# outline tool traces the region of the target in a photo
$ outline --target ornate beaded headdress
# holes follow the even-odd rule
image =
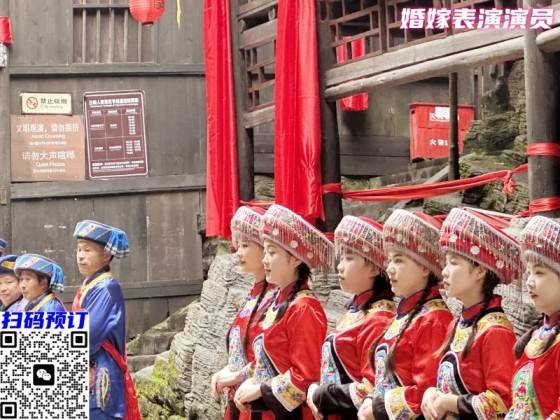
[[[348,250],[359,255],[383,269],[385,259],[383,245],[383,226],[379,223],[366,217],[344,216],[334,232],[334,239],[336,254],[338,255],[342,254],[344,250]]]
[[[262,245],[261,226],[263,217],[265,210],[259,207],[241,206],[236,212],[231,220],[232,242],[233,246],[237,248],[240,239],[244,236],[257,243]]]
[[[330,271],[334,265],[334,246],[325,235],[306,221],[300,216],[292,211],[280,205],[272,205],[266,212],[263,217],[262,232],[263,237],[277,243],[290,253],[307,264],[310,268],[322,271]]]
[[[439,230],[441,226],[441,222],[433,217],[417,212],[413,213],[405,210],[397,209],[391,215],[384,224],[383,233],[384,248],[387,253],[390,250],[399,250],[422,265],[426,267],[435,275],[441,279],[441,274],[439,240]]]
[[[509,284],[513,281],[521,278],[522,272],[521,254],[519,244],[516,240],[508,235],[501,229],[491,224],[489,219],[485,220],[482,215],[467,209],[453,208],[444,222],[441,230],[440,241],[443,252],[451,251],[471,260],[475,261],[495,273],[503,284]]]
[[[544,264],[560,274],[560,221],[542,216],[534,216],[528,223],[522,231],[521,240],[521,245],[525,261]]]

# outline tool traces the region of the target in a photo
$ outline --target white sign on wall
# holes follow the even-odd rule
[[[55,114],[72,115],[72,96],[68,93],[20,93],[21,100],[22,114]]]

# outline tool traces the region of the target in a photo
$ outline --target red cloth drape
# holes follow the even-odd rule
[[[336,51],[337,53],[337,63],[343,63],[352,58],[357,58],[363,56],[365,53],[365,38],[361,38],[350,42],[351,57],[348,57],[346,44],[338,46]],[[341,111],[362,111],[368,109],[368,93],[361,93],[344,98],[339,101]],[[344,39],[349,37],[343,37]]]
[[[239,197],[238,192],[237,137],[235,117],[235,105],[233,83],[231,40],[229,13],[229,0],[204,0],[204,48],[206,80],[207,128],[207,171],[206,210],[206,236],[230,237],[230,221],[238,206]]]
[[[321,138],[316,15],[315,0],[280,0],[278,7],[275,77],[275,147],[274,166],[276,202],[291,209],[313,224],[319,218],[324,220],[321,189]]]

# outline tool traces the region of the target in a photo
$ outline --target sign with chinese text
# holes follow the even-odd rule
[[[84,127],[81,116],[68,116],[56,115],[50,116],[36,115],[11,115],[11,154],[12,182],[27,181],[52,181],[85,180],[85,162]]]
[[[71,94],[61,93],[20,93],[21,100],[22,114],[63,114],[72,115],[72,98]]]
[[[144,107],[144,93],[140,91],[118,91],[114,92],[93,92],[84,94],[84,108],[88,157],[88,173],[90,178],[102,178],[148,174],[148,168],[145,132]]]

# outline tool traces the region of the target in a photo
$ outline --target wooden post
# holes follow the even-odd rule
[[[338,134],[338,122],[336,116],[336,102],[328,102],[325,98],[325,73],[336,60],[335,55],[331,47],[330,31],[328,23],[321,20],[320,2],[317,0],[317,42],[319,50],[319,81],[321,116],[321,134],[322,138],[321,159],[321,174],[322,184],[340,183],[340,138]],[[334,230],[342,218],[342,197],[336,193],[323,194],[323,206],[325,210],[325,223],[320,225],[320,228],[327,232],[334,232]],[[327,8],[330,3],[325,3]]]
[[[527,29],[524,39],[524,61],[526,100],[527,132],[528,144],[547,142],[559,143],[558,118],[559,107],[558,100],[558,75],[559,65],[558,60],[553,54],[543,52],[537,45],[536,39],[539,31]],[[560,159],[546,156],[528,157],[529,167],[529,197],[531,201],[541,198],[560,196]],[[537,0],[524,0],[524,7],[537,7]],[[560,216],[560,210],[549,212],[541,214],[550,216]],[[550,5],[550,1],[543,2],[539,0],[539,7],[546,7]]]
[[[327,102],[324,94],[325,88],[325,81],[324,74],[336,60],[335,55],[330,45],[330,30],[327,22],[321,21],[320,2],[316,1],[317,13],[318,52],[319,66],[320,94],[321,129],[322,133],[321,169],[322,174],[322,184],[337,183],[341,183],[340,164],[340,146],[337,117],[336,102]],[[328,193],[323,195],[323,204],[325,212],[325,222],[320,224],[320,228],[324,231],[333,232],[343,216],[341,195],[334,193]],[[324,6],[328,7],[330,3],[326,2]]]
[[[458,74],[455,72],[449,74],[449,151],[449,167],[448,180],[456,180],[460,178],[459,167],[459,150],[458,127]]]
[[[10,79],[8,69],[0,67],[0,165],[0,236],[8,241],[10,249],[12,244],[11,219],[10,193],[11,175],[10,119]],[[0,0],[0,16],[9,16],[9,0]]]
[[[232,68],[234,85],[235,107],[237,131],[238,175],[239,196],[240,200],[246,201],[250,201],[254,199],[254,141],[252,128],[245,128],[243,118],[247,108],[247,82],[245,74],[245,67],[244,58],[239,48],[239,41],[240,27],[238,18],[239,4],[239,0],[230,0],[230,22],[232,58]]]

